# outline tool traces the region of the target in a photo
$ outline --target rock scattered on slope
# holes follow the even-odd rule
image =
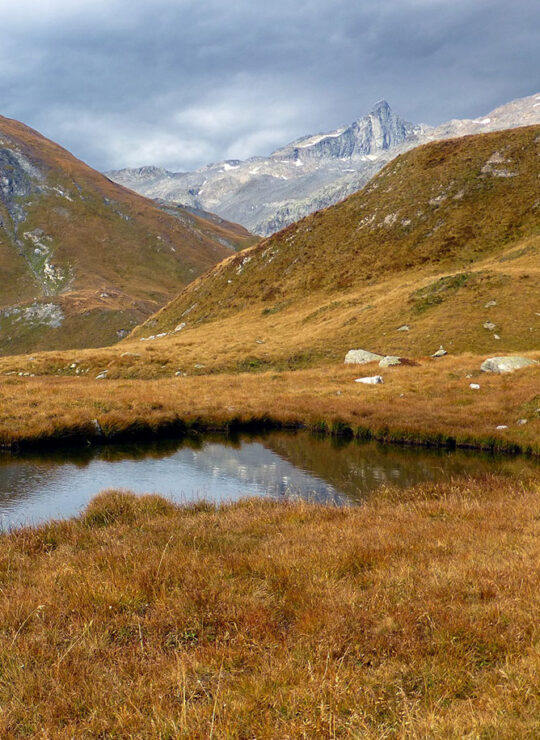
[[[402,359],[398,356],[385,356],[380,360],[379,365],[381,368],[400,365],[402,364]]]
[[[447,351],[444,349],[442,345],[440,345],[440,348],[435,353],[431,355],[434,358],[438,358],[447,355]]]
[[[381,361],[385,356],[378,354],[366,350],[360,349],[350,349],[346,355],[344,362],[346,364],[365,364],[376,361]]]
[[[355,379],[355,382],[365,384],[373,385],[377,384],[381,384],[384,382],[382,376],[378,375],[377,376],[373,376],[360,378]]]
[[[516,356],[504,356],[502,357],[497,357],[487,358],[482,364],[480,369],[484,372],[503,373],[508,373],[521,368],[538,364],[538,362],[528,358]]]

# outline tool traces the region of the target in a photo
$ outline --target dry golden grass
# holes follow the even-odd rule
[[[540,453],[540,365],[525,368],[510,375],[482,374],[479,369],[483,358],[471,354],[438,359],[424,358],[419,366],[400,366],[381,370],[377,364],[362,366],[333,365],[299,371],[205,375],[184,377],[169,377],[152,380],[113,378],[118,366],[112,363],[110,369],[111,379],[95,380],[95,370],[77,377],[69,366],[61,371],[67,375],[38,377],[0,376],[0,444],[48,441],[55,443],[71,438],[100,440],[93,420],[97,419],[107,438],[182,433],[190,428],[205,429],[240,427],[251,424],[304,425],[337,433],[349,433],[386,440],[481,446],[494,449],[519,449]],[[386,381],[382,385],[366,386],[354,382],[355,377],[381,373]],[[66,355],[54,355],[62,368],[66,363]],[[45,355],[35,357],[36,372]],[[470,382],[481,384],[480,390],[471,390]],[[508,429],[496,430],[498,425],[506,425]]]
[[[382,489],[362,507],[344,510],[303,504],[283,505],[253,499],[216,510],[204,504],[180,509],[155,496],[138,498],[126,493],[108,492],[93,501],[81,519],[19,530],[0,538],[0,730],[2,738],[275,738],[532,738],[540,735],[540,618],[538,596],[540,585],[540,487],[537,479],[518,483],[507,478],[488,477],[415,487],[405,492]]]
[[[334,206],[303,219],[242,254],[232,256],[189,285],[176,299],[135,332],[137,337],[173,330],[179,321],[191,328],[234,317],[242,324],[251,311],[257,314],[263,331],[280,311],[301,312],[304,304],[316,295],[323,324],[329,317],[357,321],[356,325],[334,322],[333,333],[356,336],[363,342],[375,331],[378,342],[385,343],[381,332],[394,333],[401,324],[413,322],[414,334],[425,335],[426,318],[435,317],[434,330],[443,319],[439,332],[442,341],[454,340],[456,351],[481,350],[477,342],[466,344],[462,320],[475,323],[482,314],[481,298],[499,299],[504,309],[493,312],[503,324],[501,335],[505,342],[517,341],[507,321],[521,316],[523,307],[528,308],[526,319],[538,333],[538,321],[533,306],[540,291],[540,204],[538,194],[540,127],[534,126],[433,143],[415,149],[394,159],[362,190]],[[418,300],[417,289],[457,275],[465,279],[423,300]],[[487,335],[481,319],[473,335],[476,340]],[[450,313],[453,334],[448,335],[445,318]],[[527,304],[521,295],[531,284],[532,291]],[[538,347],[529,336],[528,348]],[[269,320],[260,321],[264,310]],[[522,336],[520,350],[527,340]],[[413,343],[420,340],[411,333]],[[393,336],[394,342],[406,340]]]

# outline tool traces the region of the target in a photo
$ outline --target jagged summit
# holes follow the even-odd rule
[[[401,152],[428,141],[531,124],[540,123],[540,95],[535,95],[507,103],[486,116],[471,120],[455,120],[434,128],[412,123],[401,118],[385,99],[378,100],[370,111],[352,123],[332,131],[304,136],[278,149],[267,157],[254,157],[245,161],[233,160],[210,165],[190,173],[145,174],[139,170],[123,170],[108,174],[112,179],[145,195],[212,211],[227,219],[241,223],[254,232],[266,236],[310,213],[333,204],[358,190],[392,158]]]

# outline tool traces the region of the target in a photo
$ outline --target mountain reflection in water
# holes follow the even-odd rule
[[[156,492],[181,502],[205,499],[218,503],[248,496],[265,496],[282,499],[296,497],[337,505],[360,503],[383,483],[405,488],[418,482],[444,480],[456,475],[501,472],[521,475],[540,466],[523,458],[497,458],[476,454],[437,452],[416,448],[385,447],[374,443],[345,442],[299,433],[273,433],[263,436],[230,440],[220,437],[168,441],[144,445],[123,445],[20,456],[0,455],[0,522],[3,528],[76,515],[101,490],[112,488],[128,489],[139,493]]]

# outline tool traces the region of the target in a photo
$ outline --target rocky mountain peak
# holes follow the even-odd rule
[[[506,104],[479,119],[450,121],[437,127],[410,123],[396,114],[386,99],[378,100],[369,111],[352,123],[332,131],[315,133],[300,138],[264,157],[255,157],[245,161],[229,160],[188,173],[169,173],[160,177],[132,169],[110,174],[111,178],[150,197],[156,197],[216,212],[223,217],[243,224],[255,233],[266,236],[316,210],[327,207],[359,189],[394,156],[413,147],[432,140],[532,124],[540,122],[540,93]]]
[[[392,114],[392,110],[389,104],[385,99],[381,99],[375,103],[369,115],[375,115],[379,116],[383,115],[387,116]]]

